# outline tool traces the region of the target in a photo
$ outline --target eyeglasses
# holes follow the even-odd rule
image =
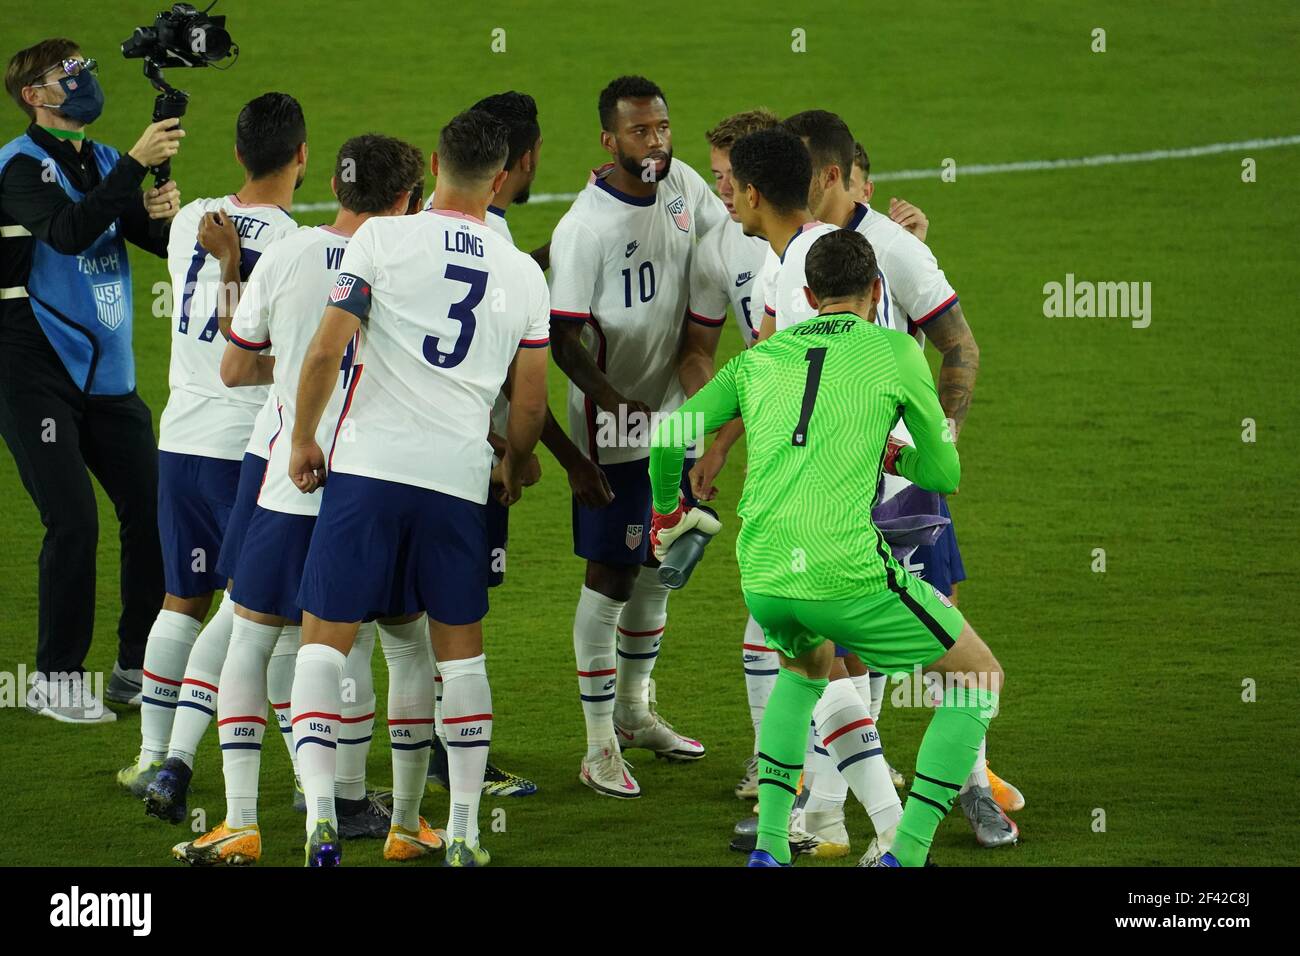
[[[96,59],[87,59],[67,58],[41,71],[35,75],[34,79],[39,79],[54,70],[59,70],[64,77],[76,77],[84,70],[97,75],[98,63]],[[61,82],[61,78],[49,83],[33,83],[28,85],[35,87],[41,87],[55,85]]]

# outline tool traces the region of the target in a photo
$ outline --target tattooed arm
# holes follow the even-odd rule
[[[921,326],[927,338],[943,355],[938,381],[939,400],[945,416],[953,422],[954,440],[962,427],[968,413],[979,368],[979,349],[958,302],[945,312]]]

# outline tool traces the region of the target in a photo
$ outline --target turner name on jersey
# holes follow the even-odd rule
[[[269,461],[256,503],[262,508],[290,514],[315,515],[319,512],[320,492],[303,495],[288,476],[290,444],[286,430],[291,431],[296,411],[296,399],[301,368],[310,343],[320,323],[321,314],[340,269],[349,238],[327,226],[304,227],[269,248],[245,288],[231,325],[231,341],[240,347],[256,351],[266,350],[275,357],[273,392],[277,427],[263,451]],[[344,355],[338,388],[332,396],[318,426],[316,441],[327,449],[333,439],[346,388],[353,373],[352,366],[357,343],[355,339]]]
[[[240,461],[248,446],[259,411],[268,403],[267,387],[228,388],[220,380],[220,362],[226,343],[218,328],[217,306],[220,289],[220,265],[197,241],[199,222],[208,212],[220,212],[233,221],[241,243],[241,279],[248,280],[264,251],[276,241],[298,229],[297,223],[278,205],[243,205],[233,196],[191,201],[177,215],[171,226],[167,257],[173,295],[168,402],[161,416],[159,447],[163,451]]]
[[[644,402],[654,411],[672,411],[685,399],[677,377],[676,362],[689,300],[690,266],[696,238],[727,220],[726,208],[691,167],[675,160],[651,197],[633,197],[605,182],[612,165],[598,169],[553,231],[551,250],[551,303],[553,319],[584,323],[582,340],[613,387],[628,399]],[[597,409],[572,382],[569,389],[570,433],[577,447],[594,460],[612,464],[647,458],[649,440],[636,445],[621,438],[616,447],[597,447]]]
[[[352,441],[335,440],[328,452],[330,470],[403,483],[482,503],[487,499],[492,453],[487,437],[491,409],[518,348],[546,346],[549,342],[549,297],[544,277],[537,264],[481,220],[446,210],[427,210],[417,215],[375,218],[363,224],[349,243],[331,301],[361,318],[362,330],[338,431],[349,430]]]

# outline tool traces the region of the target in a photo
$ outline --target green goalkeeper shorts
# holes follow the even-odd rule
[[[888,673],[929,665],[944,655],[954,644],[966,623],[961,613],[931,585],[901,569],[892,578],[889,589],[868,595],[831,600],[797,599],[745,593],[745,601],[754,618],[764,630],[767,645],[790,658],[801,656],[827,639],[856,654],[872,670]]]

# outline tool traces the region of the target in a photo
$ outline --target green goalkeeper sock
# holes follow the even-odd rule
[[[937,828],[959,794],[962,785],[974,765],[979,746],[985,735],[992,715],[996,712],[998,695],[985,690],[954,687],[945,692],[942,706],[937,708],[924,736],[917,758],[915,776],[891,852],[903,867],[919,867],[925,864]]]
[[[786,668],[781,668],[765,709],[760,729],[760,744],[758,758],[758,788],[759,816],[757,832],[757,849],[766,851],[780,863],[790,863],[789,836],[789,818],[796,796],[813,711],[828,681],[810,679]]]

